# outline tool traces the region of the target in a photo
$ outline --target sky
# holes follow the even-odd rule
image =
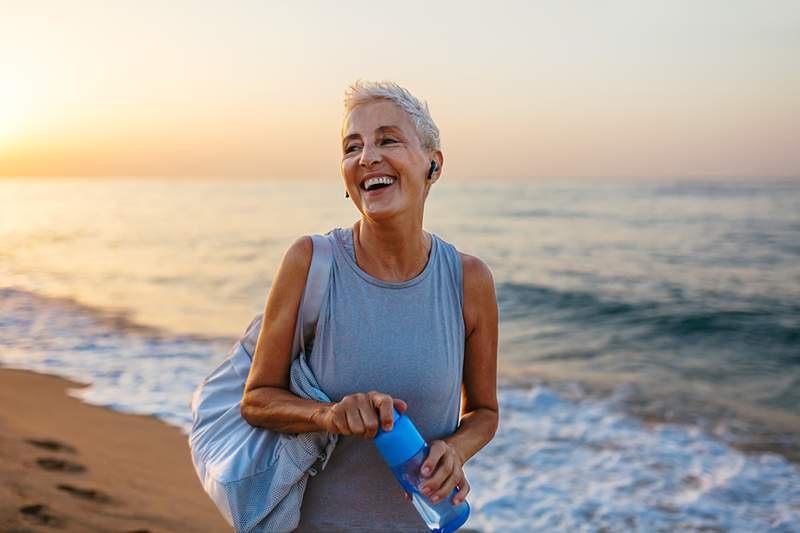
[[[343,91],[355,80],[394,80],[427,102],[441,133],[444,156],[443,179],[483,179],[578,180],[678,178],[800,178],[800,1],[683,1],[367,2],[241,1],[236,2],[0,0],[0,176],[161,177],[240,177],[274,179],[328,179],[339,175]]]

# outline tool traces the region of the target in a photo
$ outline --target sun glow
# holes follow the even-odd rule
[[[18,85],[11,80],[0,78],[0,148],[14,139],[20,132],[22,125],[22,120],[26,112],[28,105],[28,99]]]
[[[6,103],[1,101],[0,102],[0,143],[4,143],[12,137],[15,128],[13,116]]]

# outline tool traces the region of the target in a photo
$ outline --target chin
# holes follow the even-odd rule
[[[391,209],[380,209],[378,210],[366,210],[362,212],[366,217],[372,220],[377,221],[382,221],[389,220],[401,214],[395,210]]]
[[[362,209],[362,214],[363,214],[370,219],[376,221],[383,221],[397,218],[412,217],[414,214],[413,206],[407,205],[401,207],[389,206],[372,209]]]

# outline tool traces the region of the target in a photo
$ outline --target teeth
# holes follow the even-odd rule
[[[364,189],[369,190],[371,186],[381,183],[385,184],[390,185],[395,182],[395,178],[390,177],[386,176],[377,177],[371,178],[365,181],[363,185]]]

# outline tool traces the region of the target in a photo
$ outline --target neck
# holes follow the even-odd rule
[[[422,230],[422,220],[395,221],[378,224],[362,218],[353,225],[353,239],[357,262],[362,269],[373,276],[386,281],[404,281],[416,277],[425,267],[432,247],[432,236]]]

